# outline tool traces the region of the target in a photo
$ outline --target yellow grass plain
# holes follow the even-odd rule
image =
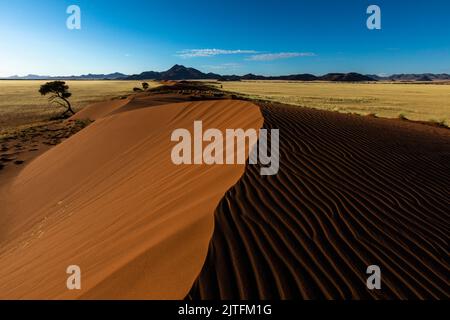
[[[253,98],[260,98],[290,104],[328,110],[366,115],[374,114],[380,117],[396,118],[402,115],[409,119],[414,120],[444,122],[449,126],[450,116],[450,84],[388,83],[345,83],[323,82],[299,82],[277,81],[243,81],[239,82],[221,82],[224,90],[245,94]]]

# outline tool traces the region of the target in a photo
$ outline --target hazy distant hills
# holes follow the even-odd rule
[[[242,76],[236,75],[221,75],[213,73],[204,73],[194,68],[191,68],[180,65],[175,65],[167,71],[160,72],[154,71],[148,71],[133,75],[127,75],[119,72],[108,74],[90,74],[78,76],[44,76],[31,74],[23,77],[15,76],[1,79],[20,80],[53,80],[57,79],[64,80],[196,80],[205,79],[225,81],[258,80],[279,80],[302,81],[315,81],[320,80],[325,81],[348,82],[383,81],[422,81],[420,82],[450,80],[450,74],[434,74],[430,73],[418,74],[396,74],[389,76],[369,75],[365,75],[353,72],[349,73],[331,73],[321,76],[317,76],[310,74],[297,74],[281,76],[266,76],[251,74],[247,74]]]
[[[372,78],[377,80],[392,81],[439,81],[450,80],[450,75],[448,74],[439,74],[426,73],[422,74],[396,74],[388,76],[366,75]]]
[[[77,76],[71,75],[73,76],[46,76],[30,74],[26,76],[17,76],[17,75],[5,78],[0,79],[17,80],[50,80],[54,79],[63,80],[115,80],[124,78],[129,76],[123,73],[115,72],[117,73],[105,74],[89,74]]]

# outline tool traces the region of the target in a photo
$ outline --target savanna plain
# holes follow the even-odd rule
[[[448,125],[450,120],[450,83],[360,83],[302,82],[274,81],[233,81],[215,84],[224,90],[238,93],[254,99],[261,99],[301,106],[333,111],[391,118],[404,118],[412,120],[427,121]],[[39,96],[38,88],[46,81],[42,80],[19,81],[15,80],[0,81],[0,131],[4,132],[21,126],[26,126],[45,121],[60,114],[61,110],[50,105],[46,97]],[[133,88],[141,86],[139,81],[98,81],[66,81],[73,95],[71,99],[74,109],[78,111],[92,103],[114,98],[120,98],[133,92]],[[149,81],[150,86],[154,87],[158,83]]]

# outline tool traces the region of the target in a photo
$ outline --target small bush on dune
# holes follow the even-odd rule
[[[434,119],[430,120],[431,123],[439,127],[445,128],[449,128],[449,127],[446,122],[446,120],[442,119],[444,120],[437,120]]]
[[[84,128],[86,127],[93,122],[92,120],[88,119],[76,119],[75,122],[76,126],[80,128]]]

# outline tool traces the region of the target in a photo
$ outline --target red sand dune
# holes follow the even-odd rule
[[[192,129],[194,120],[202,120],[205,128],[261,128],[262,120],[259,108],[249,102],[231,101],[188,102],[133,110],[101,118],[128,103],[129,109],[134,109],[131,101],[117,100],[110,104],[97,105],[98,110],[88,109],[78,115],[99,119],[82,131],[40,156],[24,168],[18,177],[8,186],[8,197],[0,204],[2,211],[0,218],[0,299],[18,298],[25,299],[119,298],[166,299],[184,298],[203,265],[213,228],[214,209],[224,194],[243,174],[245,165],[221,166],[191,165],[175,166],[170,159],[172,144],[169,137],[175,128]],[[66,287],[66,268],[70,265],[80,265],[82,273],[82,291],[69,291]]]
[[[335,299],[450,298],[449,280],[450,198],[450,131],[396,120],[376,119],[287,106],[265,104],[262,108],[266,128],[280,128],[280,170],[277,176],[260,177],[258,167],[247,166],[245,174],[220,202],[215,212],[215,228],[205,265],[188,297],[194,299]],[[380,266],[382,273],[382,289],[370,291],[366,286],[366,267],[373,264]]]
[[[111,100],[92,104],[88,106],[81,110],[71,117],[71,119],[76,120],[82,120],[86,119],[95,120],[102,118],[110,114],[114,111],[121,108],[129,103],[131,99],[127,98],[128,99],[123,99]]]

